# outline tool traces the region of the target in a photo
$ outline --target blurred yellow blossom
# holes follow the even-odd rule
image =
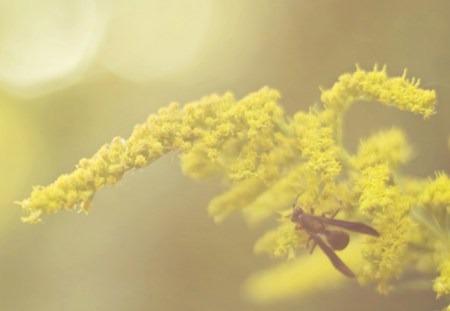
[[[443,261],[439,268],[440,274],[440,275],[434,282],[434,289],[437,293],[438,298],[439,297],[443,295],[450,295],[450,253],[447,253],[447,260]]]
[[[340,208],[339,218],[364,222],[373,227],[380,233],[379,237],[359,237],[338,255],[354,271],[361,283],[376,283],[379,292],[387,293],[391,287],[390,280],[401,276],[405,269],[415,268],[419,271],[438,274],[433,284],[438,296],[450,296],[449,239],[450,181],[446,174],[437,174],[435,179],[422,180],[402,175],[398,168],[410,159],[412,151],[403,132],[395,128],[382,131],[362,140],[356,154],[351,154],[342,144],[344,114],[354,102],[375,101],[429,118],[435,111],[436,95],[434,91],[419,88],[419,79],[406,79],[406,70],[401,77],[388,78],[385,66],[380,70],[376,65],[371,72],[357,67],[355,72],[342,75],[331,88],[322,90],[323,108],[315,107],[306,112],[298,112],[291,118],[285,115],[282,107],[278,103],[281,94],[267,87],[236,101],[231,93],[209,96],[183,106],[172,104],[149,117],[145,123],[136,126],[129,139],[115,138],[111,143],[103,146],[91,159],[82,159],[73,173],[59,177],[52,185],[35,187],[29,198],[19,202],[26,214],[22,221],[33,223],[39,222],[44,214],[55,213],[62,209],[88,211],[96,192],[104,186],[116,184],[127,171],[144,167],[171,151],[179,151],[183,173],[198,179],[205,179],[215,175],[222,175],[230,186],[228,191],[212,199],[209,206],[209,213],[216,222],[222,221],[232,212],[239,211],[251,226],[269,219],[279,218],[278,226],[268,232],[255,243],[255,252],[293,259],[289,262],[254,276],[243,286],[247,297],[257,302],[265,303],[294,295],[307,294],[318,288],[324,290],[342,286],[346,278],[336,271],[325,255],[317,250],[312,256],[295,256],[308,247],[309,235],[303,230],[297,230],[290,219],[293,198],[297,198],[295,204],[318,215],[332,213]]]
[[[359,173],[352,176],[355,194],[359,199],[358,204],[360,213],[371,215],[373,224],[382,235],[376,239],[370,239],[363,249],[363,253],[368,262],[364,267],[361,274],[362,279],[366,281],[377,280],[379,291],[384,293],[388,292],[388,280],[393,277],[398,277],[403,269],[404,258],[411,231],[414,230],[414,224],[407,216],[413,202],[405,195],[401,193],[399,188],[394,183],[394,175],[397,170],[398,164],[404,163],[409,159],[411,151],[402,132],[396,129],[381,132],[361,142],[358,152],[352,159],[355,168]]]
[[[320,293],[336,289],[345,285],[346,277],[336,272],[325,256],[318,251],[310,255],[309,254],[295,260],[290,260],[277,266],[255,274],[249,278],[243,287],[243,293],[246,298],[257,303],[262,304],[271,303],[293,297],[298,297],[299,293],[304,296]],[[365,262],[361,256],[361,242],[355,239],[346,249],[344,253],[338,255],[348,264],[357,268]]]

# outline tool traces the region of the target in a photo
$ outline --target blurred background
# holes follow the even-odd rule
[[[145,169],[128,174],[118,186],[101,190],[93,201],[94,207],[88,216],[65,212],[49,216],[39,225],[21,224],[21,210],[13,202],[27,197],[34,184],[47,185],[61,174],[71,172],[80,158],[89,157],[115,136],[128,137],[135,124],[145,121],[147,116],[174,101],[185,103],[209,94],[233,91],[237,99],[266,85],[278,89],[282,95],[281,103],[289,115],[307,108],[320,99],[319,86],[330,87],[340,74],[354,70],[356,62],[369,71],[375,63],[386,64],[390,75],[401,75],[405,66],[410,76],[421,77],[423,87],[436,89],[439,98],[438,113],[429,120],[374,103],[355,105],[345,118],[345,145],[354,152],[359,139],[394,125],[404,129],[415,149],[415,159],[402,171],[420,177],[433,176],[436,170],[449,171],[447,139],[449,133],[450,67],[450,2],[443,0],[355,1],[339,0],[305,1],[137,0],[37,0],[0,0],[0,310],[367,310],[437,310],[446,304],[436,300],[433,291],[414,289],[380,297],[370,286],[361,289],[351,280],[343,290],[296,298],[269,305],[256,305],[241,296],[241,284],[254,272],[275,265],[276,261],[253,255],[253,242],[269,227],[250,230],[237,215],[217,226],[208,218],[206,208],[210,199],[225,189],[220,180],[205,182],[194,181],[181,174],[176,155],[169,155]]]

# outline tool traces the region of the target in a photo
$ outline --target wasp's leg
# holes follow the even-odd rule
[[[330,217],[330,219],[334,219],[337,214],[339,213],[340,209],[339,207],[338,209],[336,209]]]
[[[345,275],[349,277],[355,277],[355,275],[346,265],[335,253],[320,237],[319,235],[315,234],[314,234],[310,236],[315,242],[323,251],[325,254],[330,260],[335,268]]]
[[[307,248],[311,249],[310,250],[310,254],[312,254],[317,244],[311,236],[310,235],[306,243]],[[312,241],[312,245],[310,247],[310,244]]]
[[[340,209],[339,207],[338,209],[337,209],[330,215],[330,214],[326,212],[322,213],[322,215],[321,216],[326,218],[333,219],[334,219],[337,214],[339,213]],[[330,216],[328,216],[329,214]]]
[[[297,203],[298,199],[300,196],[300,194],[298,194],[292,203],[292,207],[294,210],[297,206]]]

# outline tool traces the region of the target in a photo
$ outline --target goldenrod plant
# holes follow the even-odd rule
[[[223,176],[230,186],[228,191],[210,200],[209,213],[216,222],[221,222],[233,211],[239,211],[251,226],[278,217],[278,226],[264,235],[255,245],[255,252],[291,259],[274,269],[262,272],[251,277],[243,288],[247,296],[257,302],[269,302],[321,288],[333,288],[345,283],[347,279],[334,269],[325,256],[317,251],[312,255],[307,254],[308,234],[295,228],[289,217],[292,212],[291,203],[298,194],[295,204],[320,215],[330,213],[340,209],[339,218],[367,223],[380,233],[379,237],[361,236],[353,239],[348,248],[338,255],[354,270],[360,284],[375,283],[380,293],[387,293],[392,289],[394,279],[400,278],[405,271],[415,269],[435,279],[429,283],[439,297],[450,296],[450,178],[444,173],[437,173],[435,177],[423,180],[402,175],[398,169],[411,158],[411,148],[403,131],[397,128],[388,129],[361,140],[358,150],[354,155],[343,147],[343,121],[345,113],[353,104],[368,101],[375,101],[420,115],[427,119],[435,113],[436,95],[434,91],[419,88],[420,80],[406,78],[406,70],[402,77],[388,77],[385,66],[381,70],[376,66],[369,72],[357,67],[355,72],[341,75],[331,88],[322,90],[321,99],[323,107],[315,106],[306,112],[298,112],[292,117],[286,116],[279,103],[280,95],[277,91],[266,87],[238,101],[230,94],[209,96],[183,106],[174,103],[150,116],[145,123],[137,125],[128,139],[117,137],[103,147],[91,158],[81,160],[73,172],[59,177],[55,182],[45,187],[36,186],[29,197],[19,203],[26,214],[21,220],[30,223],[38,223],[45,214],[55,213],[61,210],[78,210],[87,212],[97,191],[104,186],[116,184],[127,171],[143,168],[169,152],[177,151],[181,159],[183,173],[198,179],[205,179],[217,175]]]

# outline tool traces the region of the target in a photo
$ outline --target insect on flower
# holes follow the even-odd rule
[[[313,215],[313,210],[309,213],[305,213],[301,207],[296,207],[295,200],[293,206],[293,212],[290,219],[296,224],[296,230],[303,230],[309,235],[308,244],[312,241],[313,243],[310,250],[311,254],[317,244],[330,260],[335,268],[348,277],[355,277],[355,275],[340,258],[336,255],[335,251],[344,249],[349,244],[349,234],[344,231],[335,229],[330,229],[327,227],[331,226],[338,227],[350,231],[361,233],[378,237],[379,233],[374,228],[362,223],[334,219],[334,218],[340,210],[338,209],[329,217]]]

